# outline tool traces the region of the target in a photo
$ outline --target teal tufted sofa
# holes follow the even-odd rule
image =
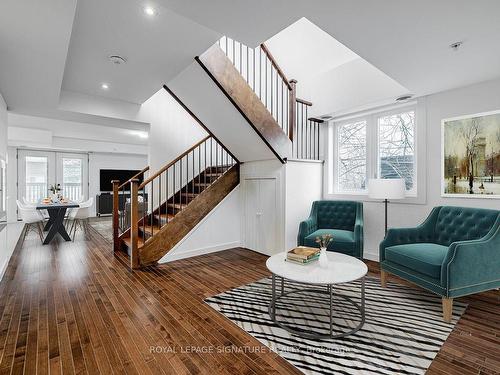
[[[449,322],[451,318],[453,298],[500,287],[500,211],[496,210],[448,206],[440,206],[433,209],[427,219],[417,228],[391,228],[379,246],[382,287],[386,285],[388,273],[394,274],[442,296],[443,302],[443,319]]]
[[[339,252],[362,259],[363,253],[363,206],[361,202],[349,201],[343,201],[326,200],[313,202],[309,218],[300,223],[298,237],[297,241],[299,246],[304,246],[319,247],[315,241],[316,237],[326,234],[333,234],[333,240],[330,244],[327,250]]]

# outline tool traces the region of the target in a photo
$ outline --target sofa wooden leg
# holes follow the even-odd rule
[[[443,316],[443,320],[448,323],[451,322],[453,306],[453,300],[454,299],[450,298],[443,297],[442,300]]]
[[[387,286],[388,274],[386,271],[380,270],[380,274],[381,286],[385,288]]]

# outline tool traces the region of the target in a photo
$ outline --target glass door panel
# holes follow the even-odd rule
[[[84,154],[57,153],[56,159],[57,161],[57,175],[58,181],[61,185],[61,194],[66,198],[73,201],[84,201],[88,195],[88,156]]]
[[[55,154],[51,152],[36,151],[20,150],[18,154],[18,198],[23,203],[36,203],[43,198],[49,196],[49,186],[56,183],[55,172],[53,168],[55,158]]]

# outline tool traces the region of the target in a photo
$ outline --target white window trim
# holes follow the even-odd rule
[[[324,172],[324,199],[352,199],[370,202],[375,200],[368,198],[368,190],[350,191],[336,191],[337,181],[336,182],[337,174],[338,151],[336,143],[337,137],[337,126],[344,124],[367,119],[367,178],[374,178],[378,172],[378,132],[378,125],[377,118],[414,109],[415,113],[415,128],[414,139],[415,154],[414,165],[415,180],[414,189],[407,193],[407,198],[393,203],[426,204],[426,161],[427,157],[426,152],[426,132],[427,116],[426,112],[425,97],[418,100],[404,105],[396,105],[375,110],[371,110],[353,115],[331,120],[328,124],[328,137],[325,137],[324,147],[327,151]]]

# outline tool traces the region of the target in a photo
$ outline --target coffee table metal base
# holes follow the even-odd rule
[[[345,300],[352,304],[360,313],[360,322],[356,327],[346,332],[334,334],[333,309],[333,303],[334,289],[332,284],[325,285],[327,290],[318,287],[295,289],[285,293],[285,278],[281,277],[280,295],[277,297],[276,286],[276,278],[279,277],[272,273],[272,299],[268,308],[269,314],[273,322],[287,331],[298,336],[310,339],[320,339],[318,340],[341,338],[355,333],[363,327],[365,320],[365,278],[361,277],[361,303],[359,304],[351,299],[350,297],[338,294],[336,296]],[[329,301],[329,333],[325,334],[309,333],[302,329],[297,328],[285,323],[279,322],[276,318],[276,302],[283,297],[290,295],[299,293],[304,291],[311,292],[315,292],[328,295]]]

